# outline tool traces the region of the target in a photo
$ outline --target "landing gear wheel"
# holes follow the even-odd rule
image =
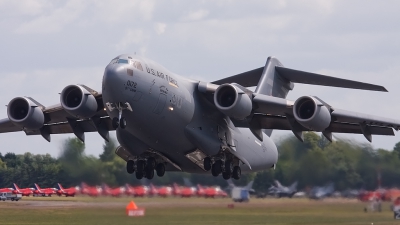
[[[210,157],[205,157],[203,161],[203,166],[205,171],[209,171],[210,170],[212,166],[211,159]]]
[[[135,171],[134,166],[134,161],[132,160],[128,160],[127,163],[126,167],[128,175],[129,174],[131,174]]]
[[[145,166],[149,169],[154,170],[157,164],[156,165],[156,161],[154,157],[149,157],[147,160],[147,166]]]
[[[227,180],[231,178],[231,173],[223,172],[222,175],[225,180]]]
[[[135,174],[137,179],[139,180],[143,178],[144,176],[143,172],[139,171],[135,171],[137,172]]]
[[[112,120],[112,126],[115,130],[116,129],[119,127],[120,123],[119,119],[116,117],[115,116]]]
[[[239,180],[241,176],[241,168],[239,166],[235,166],[233,169],[233,173],[232,176],[234,179]]]
[[[233,168],[232,162],[231,160],[227,160],[226,159],[225,164],[224,172],[230,175],[232,174],[232,168],[233,170],[232,166]]]
[[[138,160],[137,163],[137,171],[139,171],[143,173],[143,172],[145,169],[145,162],[142,160]]]
[[[164,176],[165,172],[165,165],[163,163],[159,163],[158,165],[157,163],[156,170],[157,176],[161,177]]]
[[[221,172],[221,168],[222,162],[221,160],[217,160],[212,166],[212,167],[211,171],[213,176],[217,177]]]
[[[119,125],[121,129],[125,129],[127,125],[126,119],[124,117],[121,117],[120,121],[119,119]]]
[[[146,178],[150,180],[153,179],[154,175],[154,169],[147,169],[146,172]]]

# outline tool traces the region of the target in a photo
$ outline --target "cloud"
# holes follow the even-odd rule
[[[58,8],[52,9],[48,11],[51,13],[39,16],[30,21],[24,22],[15,29],[16,33],[24,34],[31,33],[49,33],[58,32],[62,30],[65,26],[77,20],[80,15],[84,10],[86,6],[81,2],[83,1],[76,0],[72,1],[69,1],[64,5]]]
[[[130,29],[126,31],[125,34],[121,39],[115,46],[117,50],[126,50],[130,45],[135,44],[141,44],[147,39],[147,35],[145,34],[143,30],[137,29],[138,30]]]
[[[154,26],[156,33],[159,35],[163,34],[165,32],[167,25],[168,24],[162,23],[156,23]]]
[[[183,18],[183,20],[195,21],[203,19],[209,14],[209,11],[208,10],[201,9],[194,11],[190,12],[186,15]]]

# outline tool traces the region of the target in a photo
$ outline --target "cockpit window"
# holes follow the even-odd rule
[[[118,62],[120,64],[129,64],[129,61],[125,59],[119,59]]]
[[[134,62],[134,67],[139,70],[143,71],[143,69],[141,63],[137,61]]]

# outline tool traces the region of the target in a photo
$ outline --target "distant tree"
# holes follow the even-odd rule
[[[393,151],[397,153],[397,157],[400,158],[400,142],[399,142],[395,144]]]
[[[106,140],[105,143],[103,145],[103,153],[99,156],[101,161],[104,162],[108,162],[113,161],[116,155],[115,152],[116,146],[117,148],[116,143],[114,139],[110,138],[108,143]]]

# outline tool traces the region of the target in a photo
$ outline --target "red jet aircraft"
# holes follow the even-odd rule
[[[21,194],[23,196],[29,196],[34,193],[33,192],[30,188],[28,188],[20,189],[15,183],[13,184],[15,189],[16,190],[12,191],[12,193],[17,194]]]
[[[109,187],[105,184],[103,184],[102,189],[102,194],[107,196],[120,197],[124,192],[124,188],[119,187],[117,188],[111,188]]]
[[[36,190],[33,191],[34,194],[43,196],[47,196],[51,197],[52,194],[56,194],[56,191],[52,188],[47,188],[41,189],[35,182],[34,186],[35,185]]]
[[[76,194],[76,188],[74,187],[69,188],[65,189],[64,189],[60,183],[58,183],[59,190],[57,191],[57,195],[62,196],[60,195],[65,195],[65,197],[72,196],[70,197],[74,197]]]
[[[13,189],[11,188],[1,188],[0,191],[0,193],[6,192],[9,193],[13,191]]]
[[[133,187],[128,184],[126,184],[125,187],[125,193],[128,195],[133,195],[135,197],[144,197],[148,195],[149,191],[148,187],[141,185],[142,186],[137,186]]]
[[[89,186],[87,184],[83,183],[81,185],[81,193],[84,194],[94,197],[96,197],[100,195],[101,195],[101,188]]]

